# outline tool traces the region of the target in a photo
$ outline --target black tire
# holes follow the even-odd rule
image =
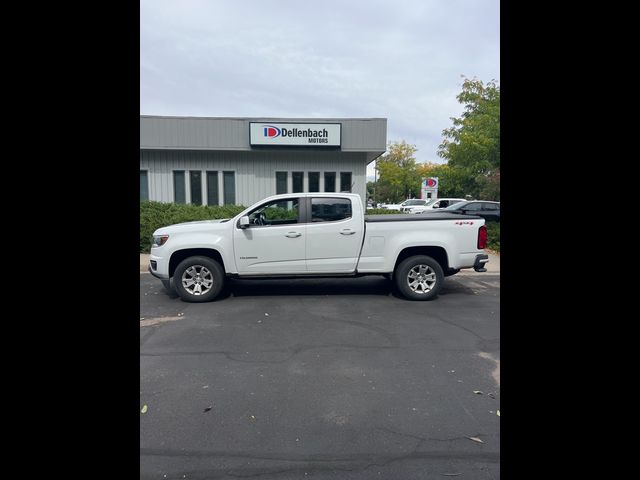
[[[441,266],[434,258],[424,255],[416,255],[408,258],[402,261],[395,270],[394,279],[397,287],[401,294],[406,298],[412,300],[424,301],[436,298],[441,289],[444,279],[444,274]],[[423,282],[418,282],[415,291],[409,284],[409,275],[415,267],[417,269],[412,272],[412,278],[420,279],[420,275],[425,275]],[[424,266],[422,274],[420,267],[422,264]]]
[[[172,286],[171,283],[170,279],[164,280],[166,279],[161,279],[162,284],[167,293],[175,293],[175,291]]]
[[[174,286],[173,281],[172,279],[166,280],[162,279],[161,281],[165,290],[171,299],[172,298],[177,298],[178,294]]]
[[[173,283],[175,290],[182,299],[187,302],[199,303],[210,301],[216,298],[222,289],[224,283],[225,277],[222,266],[216,261],[208,257],[200,256],[194,256],[184,260],[177,266],[173,276]],[[210,287],[203,293],[197,294],[198,287],[194,285],[193,289],[183,284],[183,277],[188,270],[193,267],[196,269],[190,274],[188,272],[185,278],[188,282],[191,277],[200,281],[200,289],[206,288],[210,281]],[[202,272],[202,267],[206,268],[204,277],[197,277],[198,274]]]

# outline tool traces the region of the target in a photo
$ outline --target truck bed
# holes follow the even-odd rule
[[[450,213],[437,213],[412,214],[391,214],[365,215],[364,218],[366,223],[379,222],[393,222],[416,221],[426,221],[449,220],[458,220],[481,219],[482,217],[471,215],[466,215]]]

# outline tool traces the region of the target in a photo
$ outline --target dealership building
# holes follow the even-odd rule
[[[245,118],[140,116],[140,200],[213,205],[241,204],[247,206],[273,194],[303,192],[351,192],[359,194],[366,201],[366,166],[386,151],[387,118]]]

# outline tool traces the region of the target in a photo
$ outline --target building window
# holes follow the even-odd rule
[[[223,174],[223,185],[224,205],[235,205],[236,201],[235,182],[235,172],[229,171],[225,171]]]
[[[207,205],[218,205],[219,203],[218,175],[218,171],[207,171],[206,175],[207,181]]]
[[[340,191],[342,192],[346,192],[351,193],[352,176],[352,172],[341,172],[340,175]]]
[[[173,171],[174,179],[174,202],[178,204],[186,204],[185,185],[185,171]]]
[[[140,170],[140,201],[145,201],[149,200],[148,187],[148,172],[145,170]]]
[[[336,182],[336,173],[334,172],[325,172],[324,175],[325,186],[324,191],[327,192],[335,192]]]
[[[319,187],[320,173],[318,172],[309,172],[308,175],[308,180],[309,184],[308,191],[311,192],[318,192],[320,191]]]
[[[202,175],[200,171],[190,171],[190,186],[191,204],[202,205]]]
[[[318,222],[337,221],[351,218],[352,214],[351,202],[349,199],[339,198],[312,198],[312,222]]]
[[[292,172],[292,185],[293,183],[292,193],[303,192],[303,181],[304,173],[302,172]]]
[[[287,172],[276,172],[276,194],[283,194],[288,193],[287,190]]]

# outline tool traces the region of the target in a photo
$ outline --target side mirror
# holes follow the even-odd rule
[[[437,205],[435,205],[431,208],[436,209],[440,208],[439,205],[435,204]]]
[[[250,224],[249,217],[245,215],[246,216],[242,216],[239,221],[239,228],[244,229],[248,228]]]

